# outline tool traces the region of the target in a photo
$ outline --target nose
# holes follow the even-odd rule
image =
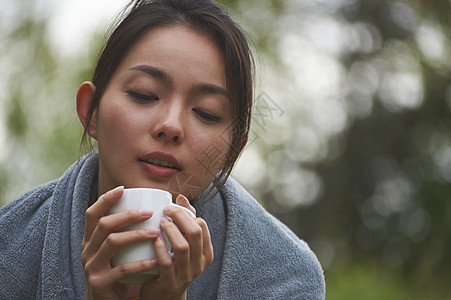
[[[182,107],[178,105],[167,105],[167,107],[163,107],[158,113],[156,117],[157,121],[153,129],[151,134],[154,139],[170,142],[179,143],[183,140],[184,136]]]

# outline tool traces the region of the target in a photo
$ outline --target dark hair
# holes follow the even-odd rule
[[[88,132],[91,119],[94,112],[115,71],[131,49],[145,33],[155,28],[172,25],[182,25],[206,34],[216,42],[222,52],[225,61],[226,87],[230,101],[230,107],[232,114],[231,141],[229,150],[224,167],[214,179],[212,187],[221,188],[229,176],[234,165],[247,141],[251,117],[253,93],[253,79],[254,63],[251,51],[247,41],[239,26],[230,17],[222,6],[212,0],[164,0],[146,1],[138,0],[129,2],[118,20],[115,28],[106,43],[95,68],[92,80],[96,88],[89,111],[82,139],[82,145],[87,143],[92,147]]]

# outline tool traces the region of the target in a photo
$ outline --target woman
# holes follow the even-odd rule
[[[228,177],[247,140],[252,102],[252,57],[246,40],[238,27],[219,5],[209,0],[159,0],[153,1],[133,1],[109,39],[98,61],[92,81],[83,83],[77,92],[77,112],[84,129],[83,139],[87,144],[90,137],[96,140],[99,149],[83,157],[59,179],[33,190],[0,209],[0,243],[1,299],[80,299],[183,299],[187,298],[226,299],[324,299],[324,278],[318,261],[306,244],[300,240],[285,226],[266,212],[240,185]],[[198,214],[195,219],[176,207],[165,212],[174,222],[163,219],[160,226],[172,243],[174,258],[169,256],[160,232],[150,232],[143,230],[117,232],[122,228],[151,218],[152,212],[135,210],[111,215],[105,214],[121,197],[124,188],[143,187],[164,189],[171,192],[175,202]],[[145,240],[154,240],[157,257],[112,268],[109,261],[122,247]],[[118,283],[122,279],[158,267],[161,277],[139,286],[129,286]]]

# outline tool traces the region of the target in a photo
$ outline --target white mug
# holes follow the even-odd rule
[[[168,192],[163,190],[146,188],[132,188],[125,189],[121,198],[109,211],[108,214],[112,214],[133,209],[144,210],[153,210],[154,212],[151,218],[143,222],[127,227],[120,231],[126,231],[140,229],[160,229],[160,221],[165,216],[163,211],[166,206],[176,206],[183,209],[195,219],[195,215],[188,209],[173,203],[172,202],[172,195]],[[154,248],[153,241],[146,241],[133,244],[122,249],[116,255],[111,261],[113,267],[118,266],[125,263],[138,261],[140,260],[153,258],[156,256]],[[159,276],[159,269],[158,268],[128,277],[120,281],[122,284],[142,284],[151,280]],[[162,236],[164,239],[168,248],[171,249],[170,243],[165,233],[161,231]]]

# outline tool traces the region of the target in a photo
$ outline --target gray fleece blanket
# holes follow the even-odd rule
[[[84,274],[81,262],[81,244],[84,232],[85,212],[88,206],[96,199],[98,159],[97,153],[92,153],[85,156],[69,168],[61,178],[30,191],[0,209],[0,299],[84,299]],[[316,257],[304,242],[299,239],[284,225],[269,214],[233,179],[229,179],[221,191],[214,199],[197,207],[198,215],[206,220],[210,230],[215,256],[213,263],[191,285],[188,290],[188,299],[325,299],[325,287],[322,269]]]

